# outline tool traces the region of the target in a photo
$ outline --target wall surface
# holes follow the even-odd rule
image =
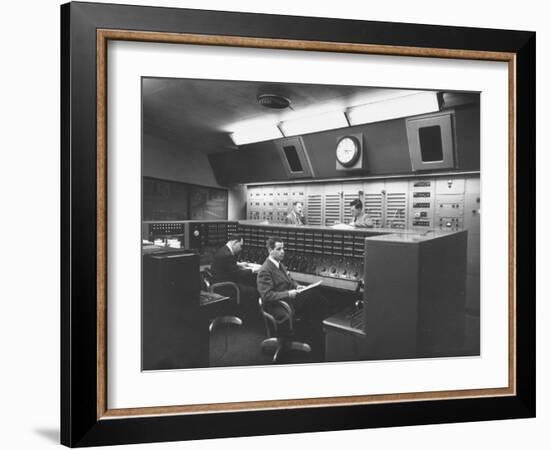
[[[219,187],[207,158],[203,153],[189,149],[182,149],[178,148],[173,144],[165,140],[149,135],[145,134],[143,138],[143,151],[142,156],[143,166],[143,176],[147,176],[157,178],[215,187]],[[181,155],[185,154],[185,158]]]
[[[228,219],[240,219],[245,217],[244,208],[246,201],[241,186],[220,186],[217,182],[206,154],[190,149],[180,149],[172,143],[154,136],[144,134],[143,139],[142,166],[143,176],[213,187],[222,187],[228,190]]]
[[[1,184],[4,221],[0,222],[0,234],[3,238],[4,269],[0,291],[3,306],[0,339],[2,343],[2,380],[0,391],[2,397],[0,447],[8,449],[59,449],[59,113],[59,0],[32,0],[25,2],[9,2],[3,8],[4,25],[0,30],[5,70],[0,71],[3,94]],[[537,419],[471,423],[233,439],[180,443],[148,444],[124,447],[124,449],[218,449],[222,447],[226,450],[301,448],[331,449],[349,447],[463,450],[469,448],[491,448],[506,450],[547,448],[550,423],[550,389],[546,380],[550,379],[550,309],[549,262],[550,234],[541,232],[538,237],[538,300],[537,319],[538,415]],[[544,132],[550,119],[545,103],[550,99],[550,63],[547,56],[550,51],[550,32],[545,3],[532,0],[499,2],[497,14],[493,3],[468,0],[450,5],[436,0],[411,2],[406,1],[366,2],[343,0],[336,2],[298,2],[294,0],[279,0],[275,2],[205,0],[173,1],[133,0],[127,3],[287,14],[499,28],[537,30],[538,109],[537,170],[539,207],[538,226],[544,231],[550,221],[546,199],[550,193],[545,172],[550,164],[550,136]],[[37,234],[40,229],[40,251],[22,251],[21,240],[34,238]]]

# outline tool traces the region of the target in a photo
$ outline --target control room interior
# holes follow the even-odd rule
[[[480,93],[431,91],[346,86],[189,79],[142,78],[142,370],[388,359],[474,356],[480,353]],[[244,304],[226,294],[218,295],[209,271],[215,253],[235,234],[243,237],[243,249],[237,256],[240,265],[256,270],[267,258],[266,238],[276,236],[285,243],[284,266],[301,286],[323,282],[312,290],[330,301],[330,315],[321,322],[317,337],[299,325],[305,318],[293,317],[274,327],[257,298]],[[351,201],[360,199],[369,221],[366,227],[353,227]],[[305,225],[284,224],[296,201],[302,205]]]

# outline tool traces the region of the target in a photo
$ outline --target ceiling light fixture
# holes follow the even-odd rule
[[[365,104],[349,107],[346,112],[340,111],[333,111],[287,120],[277,123],[272,116],[271,118],[254,119],[236,123],[228,127],[229,134],[235,145],[239,146],[247,144],[324,131],[418,115],[439,111],[440,105],[437,92],[428,92],[410,91],[404,95],[380,98]],[[259,94],[257,98],[258,103],[267,108],[281,110],[287,108],[292,109],[288,98],[275,94]]]
[[[390,99],[352,107],[346,113],[348,119],[351,126],[388,120],[429,113],[439,111],[440,107],[438,100],[437,92],[423,92]]]
[[[234,126],[232,132],[230,132],[230,136],[234,143],[234,144],[238,146],[251,143],[276,139],[284,137],[276,125],[270,122],[255,120],[257,121],[250,121],[242,122]]]

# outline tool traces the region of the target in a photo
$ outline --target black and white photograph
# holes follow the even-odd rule
[[[141,77],[141,247],[141,371],[434,358],[476,357],[480,355],[480,92],[280,82],[152,77]]]

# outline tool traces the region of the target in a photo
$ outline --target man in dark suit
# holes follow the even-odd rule
[[[216,252],[211,268],[214,283],[229,281],[236,283],[239,288],[241,301],[241,305],[245,308],[255,308],[259,294],[253,286],[255,283],[255,276],[253,271],[240,266],[237,262],[237,258],[243,247],[244,241],[241,235],[236,234],[229,237],[228,242]],[[226,295],[233,296],[233,292],[229,289],[225,290],[222,288],[216,291]]]
[[[302,292],[305,286],[300,286],[290,275],[282,262],[284,255],[284,244],[281,238],[272,237],[268,239],[266,244],[269,256],[259,270],[257,278],[257,285],[258,291],[265,305],[269,308],[270,304],[278,300],[284,300],[293,306],[296,316],[300,317],[307,323],[306,327],[311,336],[316,342],[318,356],[322,359],[324,355],[322,329],[321,330],[322,320],[328,316],[328,307],[326,298],[316,288]],[[283,311],[272,307],[275,315]]]

